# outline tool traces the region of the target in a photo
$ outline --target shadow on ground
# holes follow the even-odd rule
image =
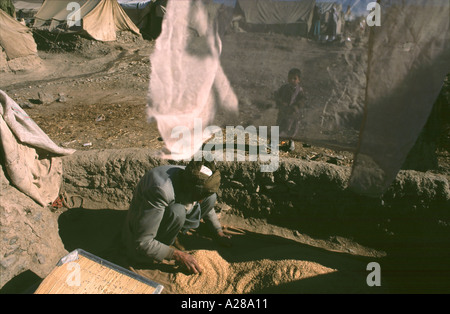
[[[449,239],[436,240],[432,241],[421,239],[419,233],[416,239],[398,239],[385,242],[386,257],[377,259],[330,251],[313,247],[274,235],[267,235],[246,231],[240,234],[233,234],[232,247],[222,247],[201,228],[192,235],[180,237],[180,244],[187,250],[216,250],[229,263],[268,259],[276,260],[293,259],[311,261],[337,270],[337,272],[296,281],[258,291],[255,293],[448,293],[450,284],[450,262]],[[123,254],[123,250],[120,246],[120,231],[127,211],[72,209],[60,215],[59,222],[60,235],[67,251],[80,248],[128,269],[129,264]],[[381,287],[368,287],[366,280],[370,272],[366,269],[368,262],[378,262],[381,268]],[[169,265],[162,265],[158,271],[169,274],[180,270]],[[151,266],[157,270],[159,266]]]

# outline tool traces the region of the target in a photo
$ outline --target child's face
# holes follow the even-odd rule
[[[297,86],[300,82],[300,77],[296,75],[290,75],[289,77],[288,75],[288,80],[289,84],[291,84],[293,86]]]

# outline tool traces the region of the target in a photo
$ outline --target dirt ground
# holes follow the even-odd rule
[[[60,235],[68,251],[81,248],[116,264],[129,269],[164,286],[163,294],[184,293],[190,294],[257,293],[379,293],[392,291],[392,286],[383,275],[383,286],[372,289],[366,283],[366,265],[370,262],[377,261],[387,268],[384,264],[385,252],[364,246],[348,238],[336,237],[325,239],[314,237],[270,224],[262,220],[246,220],[233,216],[220,217],[226,232],[232,236],[230,245],[221,245],[212,237],[204,223],[188,235],[180,236],[174,246],[195,255],[203,270],[201,275],[189,275],[186,270],[172,262],[142,264],[130,263],[123,254],[117,238],[126,213],[122,211],[72,209],[61,214],[59,219]]]
[[[57,144],[79,150],[118,149],[133,147],[160,149],[164,145],[155,123],[148,123],[145,113],[150,69],[149,55],[154,47],[154,42],[141,39],[127,33],[122,33],[116,42],[103,43],[75,36],[65,38],[36,33],[35,37],[37,41],[42,64],[38,70],[1,74],[1,88],[21,106],[29,115]],[[243,65],[240,70],[230,73],[230,80],[238,86],[236,92],[240,100],[240,116],[232,125],[272,125],[276,112],[269,94],[285,80],[285,73],[295,61],[286,57],[299,47],[305,59],[299,62],[306,74],[316,74],[318,82],[325,84],[329,75],[339,76],[339,66],[347,66],[352,55],[347,53],[350,43],[346,42],[324,45],[302,38],[293,39],[282,35],[237,33],[228,35],[229,44],[223,55],[226,71],[236,65],[238,61]],[[368,258],[380,257],[383,253],[362,247],[355,243],[345,245],[351,250],[360,249],[364,254],[331,253],[322,249],[333,249],[333,240],[314,249],[310,247],[312,239],[307,243],[290,239],[282,234],[265,235],[254,226],[242,225],[243,232],[235,233],[235,248],[218,250],[227,259],[225,267],[252,269],[256,265],[247,263],[272,250],[272,268],[283,268],[283,261],[302,260],[303,264],[285,270],[295,278],[310,278],[306,280],[293,280],[273,279],[278,284],[248,287],[255,279],[245,279],[242,284],[246,287],[246,292],[368,292],[365,280],[367,272],[354,273],[354,269],[362,269],[360,265],[367,265]],[[321,161],[351,167],[353,156],[349,150],[335,150],[297,141],[295,150],[291,152],[281,151],[280,155],[311,160]],[[194,235],[181,244],[188,250],[217,250],[210,239]],[[170,284],[174,280],[172,272],[143,273],[168,284],[166,292],[190,292]],[[450,155],[447,149],[437,149],[439,165],[433,172],[450,174]],[[304,86],[315,100],[326,101],[327,97],[319,93],[328,86],[315,87],[316,82],[305,80]],[[267,54],[260,45],[261,41],[280,52],[279,59],[261,64],[261,54]],[[242,254],[250,244],[253,248],[254,256]],[[354,87],[354,96],[358,97],[360,85]],[[199,283],[191,281],[189,285],[193,287]],[[313,267],[311,262],[316,262],[321,266]],[[72,228],[65,224],[66,232]],[[255,278],[263,275],[254,273]],[[266,243],[272,244],[268,250]],[[220,293],[229,291],[224,288]],[[356,281],[362,284],[353,285]],[[274,249],[282,247],[282,251]]]

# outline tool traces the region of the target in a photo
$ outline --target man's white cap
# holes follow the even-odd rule
[[[200,170],[200,172],[208,176],[208,177],[212,175],[213,174],[212,170],[207,167],[203,165],[202,166]]]

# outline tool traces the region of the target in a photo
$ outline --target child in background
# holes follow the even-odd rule
[[[289,151],[292,151],[296,148],[292,137],[296,135],[299,127],[299,119],[301,115],[300,109],[301,109],[305,95],[303,90],[300,84],[301,72],[298,68],[293,68],[288,73],[288,83],[280,87],[275,93],[275,99],[278,109],[277,125],[280,127],[280,138],[287,138],[287,142]]]

